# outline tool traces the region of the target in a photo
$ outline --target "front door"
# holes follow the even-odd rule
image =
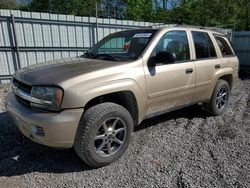
[[[170,31],[165,33],[159,41],[151,54],[151,58],[155,56],[160,52],[168,51],[175,54],[176,58],[176,62],[169,64],[158,64],[155,61],[156,66],[148,66],[146,71],[146,82],[147,92],[149,100],[149,113],[153,113],[159,111],[176,108],[177,107],[191,103],[194,91],[195,85],[195,68],[194,64],[190,59],[190,48],[188,40],[187,32],[178,30],[176,31]]]

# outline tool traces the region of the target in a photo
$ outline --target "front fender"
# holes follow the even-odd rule
[[[134,95],[137,102],[139,117],[139,121],[141,121],[146,112],[146,93],[144,93],[142,88],[138,85],[136,81],[132,79],[119,79],[121,80],[110,81],[96,84],[91,86],[79,88],[78,87],[77,92],[70,96],[66,95],[64,97],[64,101],[62,105],[62,108],[78,108],[83,107],[91,100],[97,97],[107,94],[109,94],[121,91],[131,91]]]

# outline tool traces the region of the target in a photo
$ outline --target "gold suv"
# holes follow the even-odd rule
[[[127,30],[115,33],[104,38],[80,57],[57,60],[34,65],[21,69],[14,74],[12,81],[12,90],[6,97],[6,108],[23,134],[35,142],[49,146],[67,148],[74,147],[80,158],[92,167],[100,167],[108,164],[118,159],[125,151],[128,146],[133,129],[144,119],[197,103],[203,104],[205,109],[212,115],[220,115],[225,111],[228,105],[230,91],[234,86],[238,78],[238,70],[239,62],[229,41],[224,34],[214,31],[185,27],[175,27],[171,28]]]

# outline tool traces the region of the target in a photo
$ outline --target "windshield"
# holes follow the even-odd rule
[[[132,30],[124,31],[112,34],[106,37],[99,42],[92,48],[86,52],[83,56],[87,58],[97,59],[101,59],[115,61],[125,61],[136,60],[141,54],[145,48],[156,32],[157,30],[150,29],[146,30],[147,29],[143,30]]]

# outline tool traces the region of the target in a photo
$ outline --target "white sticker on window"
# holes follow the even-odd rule
[[[151,33],[139,33],[137,34],[136,34],[132,37],[135,38],[148,38],[153,34]]]

